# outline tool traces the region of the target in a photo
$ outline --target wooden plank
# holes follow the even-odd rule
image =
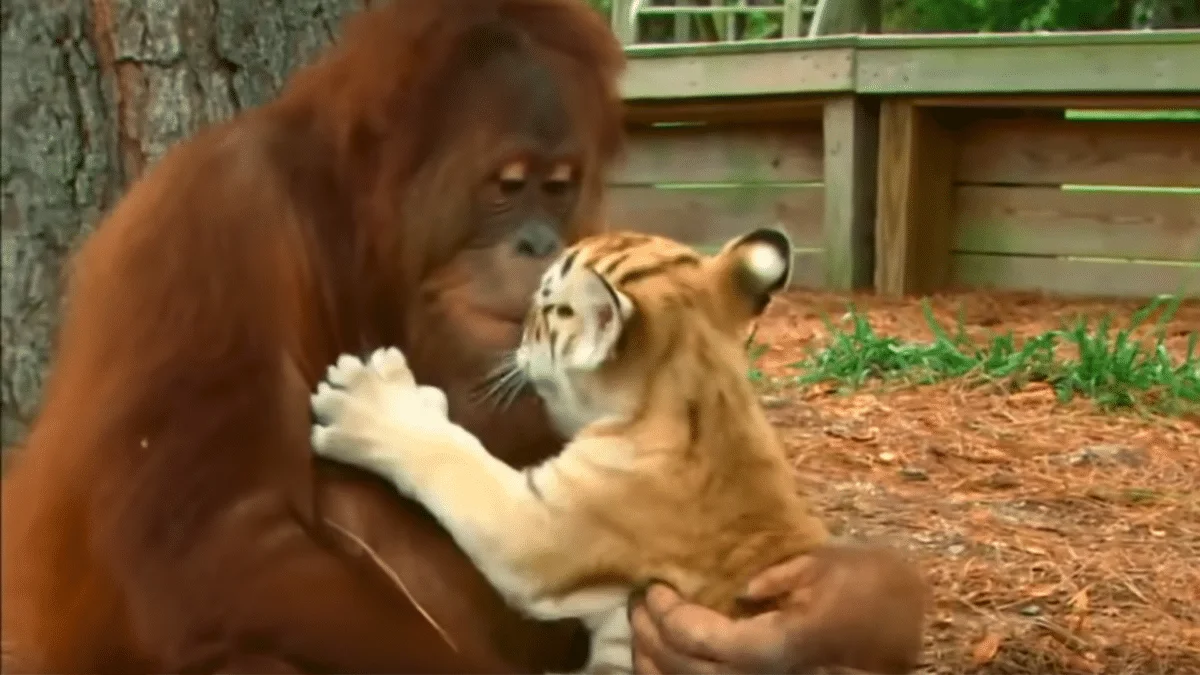
[[[918,107],[903,99],[885,99],[882,103],[879,128],[878,195],[875,240],[875,284],[878,293],[894,296],[929,293],[942,289],[949,271],[949,259],[952,242],[952,174],[954,169],[953,132],[940,124],[929,109]]]
[[[853,290],[868,287],[873,283],[874,261],[875,179],[877,168],[879,105],[877,101],[850,96],[833,100],[826,108],[824,123],[824,146],[825,202],[824,225],[826,288],[833,290]]]
[[[1079,44],[1058,45],[1033,43],[1018,46],[914,47],[867,49],[861,37],[856,54],[856,92],[877,95],[904,95],[946,93],[976,93],[1159,92],[1196,92],[1200,87],[1200,40],[1174,43],[1113,45]]]
[[[766,125],[679,127],[638,129],[630,132],[625,161],[617,167],[610,180],[614,185],[695,182],[742,183],[822,181],[823,177],[822,135],[820,127],[814,124]]]
[[[952,278],[954,285],[980,289],[1039,291],[1060,295],[1126,297],[1151,297],[1163,293],[1178,294],[1191,298],[1200,297],[1200,266],[1114,262],[1060,258],[970,254],[960,253],[952,257]]]
[[[624,106],[625,122],[632,128],[670,122],[739,123],[820,121],[827,96],[820,94],[799,94],[785,97],[771,96],[753,96],[719,99],[626,101]]]
[[[661,58],[675,58],[687,56],[704,57],[716,55],[741,54],[756,54],[801,51],[826,50],[855,47],[858,41],[856,36],[843,35],[814,38],[742,40],[734,42],[716,42],[694,43],[683,45],[658,43],[654,44],[632,45],[625,47],[624,52],[629,61],[655,60]]]
[[[621,82],[622,96],[627,100],[651,100],[708,97],[747,96],[753,95],[852,91],[854,85],[853,50],[849,48],[834,48],[798,51],[749,53],[718,53],[629,60]]]
[[[965,48],[1048,46],[1115,46],[1132,45],[1151,46],[1200,44],[1200,31],[1184,29],[1177,30],[1069,31],[994,33],[895,34],[858,36],[855,42],[856,48],[863,49]]]
[[[1200,187],[1200,122],[1114,122],[1035,119],[1009,120],[983,120],[970,123],[963,129],[956,178],[960,182],[1002,184],[1059,184],[1064,183],[1117,185]]]
[[[826,277],[824,269],[825,254],[821,251],[797,251],[793,257],[793,269],[789,289],[823,289]]]
[[[916,97],[912,100],[916,105],[933,107],[1002,108],[1115,109],[1144,109],[1148,110],[1193,109],[1200,108],[1200,96],[1185,94],[1077,94],[1073,95],[1045,94],[996,94],[981,93],[970,95],[947,95]]]
[[[822,244],[821,225],[823,210],[823,190],[819,187],[779,187],[746,186],[734,188],[662,189],[650,187],[615,187],[608,194],[607,219],[612,228],[630,229],[663,235],[698,246],[722,244],[733,237],[758,227],[780,225],[788,231],[799,248],[820,248]]]
[[[1127,258],[1200,262],[1200,194],[1087,192],[1064,191],[1053,187],[996,187],[962,186],[955,189],[955,251],[967,252]]]

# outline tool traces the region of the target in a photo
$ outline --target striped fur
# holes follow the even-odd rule
[[[389,393],[376,399],[350,385],[342,394],[360,406],[350,422],[346,401],[313,402],[319,417],[339,417],[320,434],[343,434],[340,442],[314,436],[317,452],[379,473],[428,508],[511,603],[540,618],[582,617],[594,631],[589,672],[631,672],[629,628],[624,609],[629,591],[651,578],[668,581],[693,600],[726,613],[736,612],[735,594],[749,578],[769,565],[823,543],[828,533],[795,490],[781,442],[768,422],[748,377],[744,341],[749,325],[790,277],[791,244],[781,232],[760,229],[729,242],[720,253],[707,257],[673,240],[632,233],[611,233],[590,237],[564,252],[546,272],[526,318],[521,346],[500,372],[513,386],[533,385],[560,430],[573,439],[556,458],[518,472],[496,461],[467,433],[426,404],[393,358],[361,369],[375,372]]]

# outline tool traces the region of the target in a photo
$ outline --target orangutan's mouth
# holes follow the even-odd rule
[[[479,305],[472,305],[471,310],[474,314],[489,323],[502,325],[506,329],[518,328],[524,323],[526,312],[522,311],[518,314],[499,310],[495,308]]]
[[[513,325],[520,325],[524,323],[529,308],[528,304],[523,303],[519,308],[510,306],[506,307],[489,306],[482,304],[472,305],[472,309],[475,313],[492,321]]]

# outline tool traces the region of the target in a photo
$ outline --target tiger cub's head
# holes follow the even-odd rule
[[[701,385],[694,380],[697,369],[703,377],[745,376],[744,342],[750,322],[763,312],[773,294],[786,286],[791,274],[793,246],[785,233],[775,229],[758,229],[727,242],[717,254],[708,257],[674,240],[637,233],[611,232],[589,237],[566,250],[544,274],[524,324],[522,342],[513,360],[518,373],[538,391],[559,431],[570,438],[592,422],[629,420],[644,402],[650,379],[667,380],[665,385],[682,390]]]

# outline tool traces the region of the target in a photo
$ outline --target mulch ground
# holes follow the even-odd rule
[[[783,428],[801,489],[810,494],[835,532],[845,536],[886,542],[906,550],[921,564],[936,592],[936,609],[927,638],[925,673],[1170,675],[1200,674],[1200,419],[1104,413],[1084,399],[1061,405],[1050,388],[1038,383],[1016,392],[952,382],[922,387],[872,386],[847,395],[827,386],[782,386],[777,379],[765,386],[764,399],[775,422]],[[839,319],[851,298],[879,332],[925,342],[933,339],[916,300],[792,292],[776,300],[759,325],[757,339],[770,345],[759,365],[770,378],[786,378],[808,345],[820,345],[827,333],[819,311]],[[1135,302],[1068,301],[1031,295],[962,293],[934,297],[935,314],[949,327],[962,306],[969,333],[978,336],[1010,331],[1025,337],[1059,327],[1060,318],[1113,313],[1121,326],[1140,305]],[[1200,302],[1189,302],[1170,326],[1170,349],[1182,352],[1189,332],[1200,331]]]

